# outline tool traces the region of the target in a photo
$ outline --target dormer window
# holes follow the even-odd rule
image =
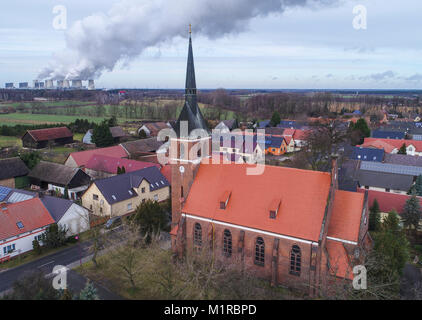
[[[220,203],[220,209],[224,210],[226,209],[231,196],[231,192],[229,191],[225,191],[221,197],[219,201]]]
[[[281,202],[281,200],[279,199],[274,199],[271,203],[269,207],[269,218],[275,220],[277,216]]]

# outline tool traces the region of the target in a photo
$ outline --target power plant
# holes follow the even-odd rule
[[[95,90],[95,85],[94,80],[88,80],[87,85],[83,87],[83,81],[78,79],[72,80],[57,80],[55,85],[54,80],[48,79],[44,81],[40,80],[33,80],[31,88],[28,82],[20,82],[18,86],[19,89],[46,89],[50,90],[55,89],[72,89],[81,90],[86,89],[91,90]],[[5,84],[5,89],[16,89],[13,82],[9,82]]]

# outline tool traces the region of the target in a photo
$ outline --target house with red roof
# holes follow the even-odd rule
[[[56,128],[52,128],[33,130],[29,130],[21,137],[23,147],[27,148],[38,149],[47,147],[49,144],[62,145],[73,143],[73,133],[66,127],[60,127]]]
[[[407,155],[418,156],[422,156],[422,141],[416,140],[408,140],[390,139],[368,138],[364,138],[364,143],[360,146],[362,147],[383,149],[387,153],[397,154],[399,150],[404,144],[406,147],[406,151]]]
[[[74,152],[69,155],[65,163],[66,166],[73,167],[77,167],[84,168],[93,155],[100,155],[112,157],[117,158],[128,158],[129,155],[126,151],[120,144],[116,146],[108,147],[89,150],[78,152]]]
[[[161,165],[155,163],[132,160],[124,158],[119,158],[102,155],[94,154],[90,159],[85,166],[84,171],[94,179],[100,179],[113,176],[118,174],[118,169],[122,170],[127,173],[140,170],[146,168],[154,166],[161,170]]]
[[[33,249],[32,240],[40,240],[47,227],[55,222],[47,209],[39,198],[33,198],[20,202],[11,204],[1,203],[0,206],[0,261],[4,261]]]

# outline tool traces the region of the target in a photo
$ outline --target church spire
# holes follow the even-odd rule
[[[191,31],[191,25],[189,25],[189,47],[188,51],[187,70],[186,74],[185,93],[186,98],[189,102],[193,112],[196,113],[196,110],[193,109],[196,108],[196,95],[197,91],[196,86],[195,72],[193,54],[192,44]]]
[[[188,134],[195,129],[203,129],[209,132],[206,122],[199,108],[197,101],[197,92],[195,74],[194,62],[192,45],[191,30],[191,25],[189,25],[189,43],[188,54],[187,67],[185,89],[185,104],[175,125],[175,130],[179,137],[181,136],[180,125],[182,121],[188,122]]]

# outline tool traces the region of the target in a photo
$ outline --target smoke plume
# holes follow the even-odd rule
[[[187,26],[190,22],[194,27],[194,32],[211,38],[217,38],[231,33],[244,31],[248,26],[248,21],[254,17],[267,15],[274,12],[283,12],[286,8],[298,6],[317,6],[329,5],[338,0],[176,0],[120,0],[106,13],[100,13],[89,16],[74,23],[66,34],[66,50],[56,53],[48,65],[40,72],[39,79],[78,79],[85,80],[98,78],[105,71],[111,71],[119,61],[128,62],[141,54],[145,49],[163,44],[178,36],[187,37]]]

